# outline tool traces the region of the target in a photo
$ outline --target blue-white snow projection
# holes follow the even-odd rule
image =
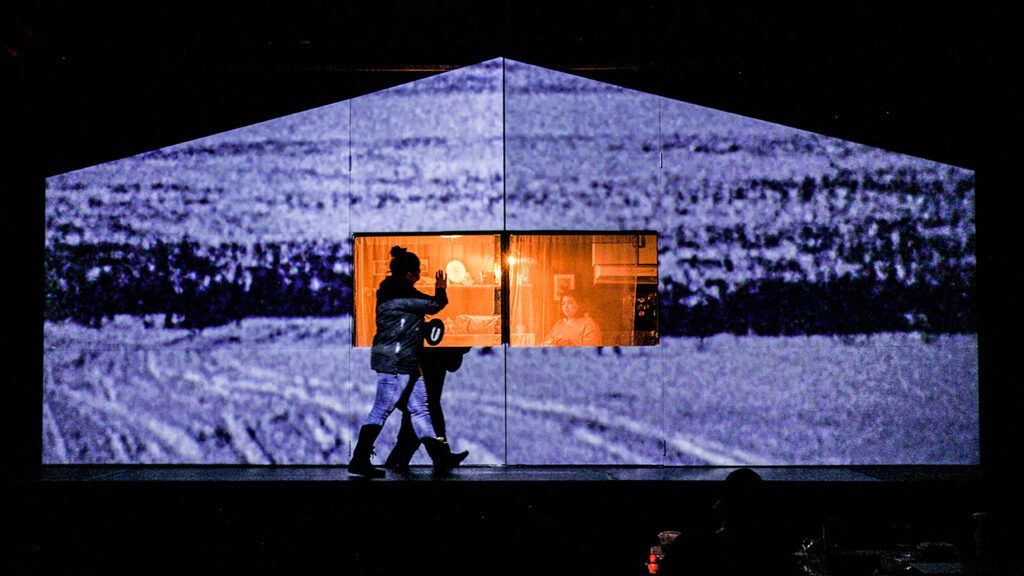
[[[355,99],[47,179],[46,300],[43,462],[276,463],[345,463],[360,421],[370,408],[374,386],[366,348],[351,348],[352,233],[472,230],[653,230],[659,233],[660,346],[655,347],[474,349],[447,381],[444,399],[451,441],[477,464],[969,464],[978,462],[977,338],[974,305],[974,176],[972,172],[509,61],[497,59]],[[385,455],[398,427],[395,414],[376,448]]]

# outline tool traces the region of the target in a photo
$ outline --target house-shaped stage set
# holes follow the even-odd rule
[[[448,375],[444,399],[449,439],[456,450],[469,449],[468,465],[631,465],[676,466],[916,464],[978,464],[979,456],[977,328],[974,309],[974,173],[962,169],[499,58],[352,99],[47,179],[43,419],[43,464],[345,464],[376,389],[367,344],[373,331],[373,290],[387,272],[387,249],[400,244],[421,255],[426,293],[435,269],[448,271],[450,306],[437,315],[446,325],[445,346],[469,346],[460,369]],[[593,329],[584,341],[558,337],[568,291]],[[400,419],[394,414],[378,443],[378,451],[393,443]]]

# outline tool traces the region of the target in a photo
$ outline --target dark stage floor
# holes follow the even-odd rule
[[[349,476],[343,467],[320,466],[43,466],[39,470],[23,474],[20,479],[24,481],[63,482],[93,481],[112,482],[132,481],[215,482],[301,482],[368,481],[363,478]],[[483,466],[463,467],[443,475],[435,474],[429,466],[416,466],[407,474],[388,473],[387,477],[375,482],[534,482],[545,481],[568,482],[721,482],[735,467],[577,467]],[[755,469],[764,480],[772,482],[815,482],[980,481],[983,474],[975,467],[958,467],[878,466],[874,467],[759,467]]]
[[[155,559],[180,571],[313,570],[326,560],[346,574],[479,573],[620,575],[648,573],[644,562],[660,530],[693,530],[712,515],[730,467],[464,467],[439,478],[427,467],[414,467],[411,473],[378,480],[351,479],[342,467],[304,466],[45,466],[20,474],[5,488],[5,517],[15,528],[13,563],[24,572],[105,572],[111,566],[150,566]],[[885,549],[902,537],[972,546],[972,513],[1001,508],[981,470],[973,467],[756,467],[765,481],[764,500],[787,551],[797,549],[803,539],[828,533],[829,540],[846,550]]]

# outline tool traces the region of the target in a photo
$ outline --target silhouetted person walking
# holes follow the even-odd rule
[[[464,356],[471,348],[459,347],[457,348],[424,348],[421,355],[421,368],[426,390],[428,408],[435,434],[439,440],[447,444],[446,424],[441,402],[444,384],[447,372],[454,372],[461,367]],[[413,428],[411,414],[406,405],[410,391],[409,387],[397,404],[403,412],[402,423],[396,443],[385,463],[386,468],[397,472],[407,471],[411,459],[421,444]],[[453,455],[457,465],[468,456],[468,450]]]
[[[396,245],[391,250],[390,275],[382,281],[377,293],[376,328],[371,351],[371,367],[377,374],[377,386],[374,404],[361,429],[348,469],[349,473],[371,477],[384,477],[384,471],[373,466],[371,460],[374,443],[388,417],[395,408],[404,388],[409,388],[408,408],[415,433],[427,450],[436,468],[444,470],[457,464],[447,445],[436,438],[427,406],[425,385],[420,377],[420,356],[423,346],[422,328],[424,314],[437,314],[448,302],[446,293],[447,277],[439,269],[435,276],[435,295],[431,297],[416,290],[413,285],[420,279],[420,260],[416,255]]]

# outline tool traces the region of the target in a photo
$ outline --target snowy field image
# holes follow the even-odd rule
[[[44,410],[45,462],[225,463],[278,464],[347,462],[352,436],[352,385],[349,379],[349,321],[303,321],[247,319],[240,324],[205,331],[200,335],[184,330],[146,330],[134,319],[120,317],[99,331],[68,324],[47,326],[45,363]]]
[[[978,372],[975,303],[975,176],[969,171],[503,59],[496,59],[353,99],[53,177],[46,185],[43,463],[154,463],[345,464],[375,391],[368,348],[353,347],[353,233],[440,233],[459,231],[651,231],[657,238],[657,346],[551,348],[475,347],[445,383],[444,404],[452,448],[471,450],[467,465],[974,464],[978,463]],[[393,414],[376,445],[380,463],[396,437],[401,414]]]
[[[465,230],[500,230],[503,225],[502,106],[502,66],[500,60],[493,60],[352,100],[353,191],[350,218],[353,232],[399,232]]]
[[[977,381],[975,338],[949,335],[927,340],[915,334],[878,334],[850,339],[833,337],[759,337],[667,338],[656,348],[507,349],[475,349],[445,383],[445,410],[453,447],[470,450],[469,464],[638,464],[655,465],[882,464],[961,463],[973,459],[977,436],[977,390],[957,383]],[[128,318],[120,318],[98,331],[67,324],[48,326],[44,394],[44,462],[344,464],[360,422],[374,399],[374,381],[366,349],[352,349],[344,344],[350,333],[350,321],[253,319],[194,335],[186,331],[153,331]],[[400,413],[393,414],[377,446],[382,459],[396,439]],[[506,360],[510,393],[503,394]],[[413,464],[429,463],[421,450]]]
[[[682,339],[670,341],[665,348],[665,422],[670,435],[666,452],[667,465],[706,463],[779,465],[784,464],[953,464],[976,463],[978,438],[977,341],[975,336],[953,335],[925,338],[918,334],[883,333],[846,338],[825,336],[761,337],[719,335],[706,340]]]
[[[520,464],[552,464],[745,465],[965,463],[975,457],[977,438],[977,388],[959,383],[977,381],[975,337],[953,336],[927,341],[914,334],[877,334],[850,339],[834,337],[767,337],[722,335],[703,340],[695,338],[665,338],[658,348],[509,350],[509,415],[509,462]]]

